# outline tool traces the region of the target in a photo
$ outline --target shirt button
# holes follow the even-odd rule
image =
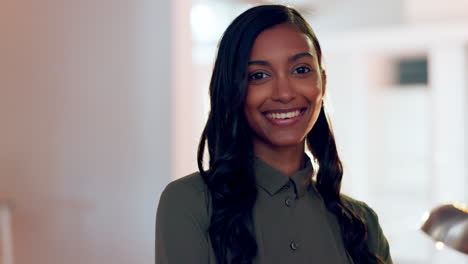
[[[294,241],[293,240],[290,244],[290,248],[295,251],[296,250],[298,249],[299,245],[299,244]]]

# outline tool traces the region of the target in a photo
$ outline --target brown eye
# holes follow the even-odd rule
[[[258,80],[263,79],[268,77],[269,76],[265,73],[261,72],[259,72],[249,75],[249,80]]]
[[[302,66],[297,68],[292,72],[295,74],[304,74],[310,72],[311,70],[310,68],[305,66]]]

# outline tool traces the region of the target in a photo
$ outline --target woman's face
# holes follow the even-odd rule
[[[244,110],[246,118],[254,133],[253,138],[254,145],[262,144],[268,147],[285,147],[303,144],[307,134],[313,127],[318,117],[322,103],[325,83],[325,74],[319,66],[316,50],[311,40],[293,25],[289,24],[279,24],[260,33],[254,43],[249,60],[248,73],[248,87]]]

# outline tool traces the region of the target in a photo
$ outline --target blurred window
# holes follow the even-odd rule
[[[421,58],[403,59],[398,61],[396,66],[397,66],[398,79],[396,80],[398,85],[413,85],[417,84],[422,85],[428,83],[428,64],[426,56],[425,58]]]

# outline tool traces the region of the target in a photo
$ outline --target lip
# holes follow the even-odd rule
[[[300,111],[306,110],[307,107],[294,107],[296,108],[280,109],[276,109],[264,111],[262,113],[265,115],[271,113],[284,113],[291,112],[299,110]]]
[[[271,110],[263,112],[263,116],[266,117],[264,118],[274,125],[282,127],[294,125],[297,122],[303,117],[306,112],[308,108],[291,108],[289,109],[283,109]],[[274,119],[267,116],[268,113],[285,113],[295,111],[296,111],[298,110],[300,111],[299,115],[292,118],[282,119]]]

